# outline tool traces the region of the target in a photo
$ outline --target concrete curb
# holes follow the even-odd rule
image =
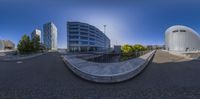
[[[146,58],[144,63],[142,64],[138,64],[140,65],[136,67],[138,68],[135,68],[129,72],[125,72],[117,74],[109,75],[95,75],[88,73],[85,72],[81,70],[69,62],[63,57],[63,60],[67,66],[72,72],[80,77],[85,79],[91,81],[99,83],[112,83],[121,82],[129,79],[135,76],[141,72],[148,64],[154,55],[156,51],[154,51],[150,52],[150,55]]]
[[[25,60],[37,57],[43,55],[48,54],[46,53],[43,53],[39,54],[30,56],[22,57],[14,59],[0,59],[1,62],[7,62],[14,61],[18,61]]]

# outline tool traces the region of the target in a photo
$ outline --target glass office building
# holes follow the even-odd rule
[[[44,34],[43,38],[45,47],[49,50],[57,50],[57,28],[54,23],[50,22],[46,24],[45,23],[43,27],[44,33]]]
[[[90,24],[79,22],[67,22],[67,40],[68,50],[71,52],[81,52],[98,51],[105,51],[109,49],[110,47],[110,40],[104,33],[94,26],[90,25]]]

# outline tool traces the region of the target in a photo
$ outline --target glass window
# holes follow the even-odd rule
[[[88,28],[88,26],[80,25],[80,27],[87,28]]]
[[[78,32],[68,32],[71,34],[78,34]]]
[[[88,29],[79,29],[82,31],[88,31]]]
[[[78,30],[78,28],[68,28],[71,30]]]
[[[91,42],[88,44],[92,45],[95,45],[95,42]]]
[[[173,30],[175,31],[171,31],[174,32],[178,32],[178,30]]]
[[[90,34],[90,36],[94,37],[96,35]]]
[[[88,33],[82,32],[79,33],[82,35],[88,35]]]
[[[70,39],[78,39],[80,37],[76,36],[69,36]]]
[[[76,41],[69,41],[70,44],[78,44],[80,42]]]
[[[88,37],[85,37],[81,36],[80,39],[88,40]]]
[[[180,30],[180,32],[186,32],[186,30]]]
[[[89,43],[86,41],[81,41],[81,44],[85,44],[84,45]]]
[[[96,39],[92,38],[89,38],[89,40],[94,41]]]

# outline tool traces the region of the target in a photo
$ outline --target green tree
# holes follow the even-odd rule
[[[18,49],[21,54],[28,53],[32,51],[32,46],[31,41],[29,36],[25,35],[24,34],[19,42],[18,46],[17,44]]]
[[[37,35],[33,37],[31,42],[32,44],[32,48],[34,52],[36,52],[40,50],[40,39],[38,35]]]
[[[131,45],[125,44],[127,45],[122,46],[121,50],[122,50],[123,53],[130,53],[134,51],[134,50]]]
[[[136,44],[133,46],[131,47],[136,51],[144,51],[148,49],[143,46],[144,45],[137,44]]]

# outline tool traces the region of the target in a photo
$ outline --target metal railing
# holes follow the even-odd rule
[[[135,58],[136,58],[145,54],[151,51],[152,50],[147,50],[149,51],[143,51],[128,53],[118,53],[120,54],[112,53],[100,53],[84,54],[80,54],[76,56],[79,58],[81,58],[85,60],[94,62],[103,63],[109,63],[120,62]]]

